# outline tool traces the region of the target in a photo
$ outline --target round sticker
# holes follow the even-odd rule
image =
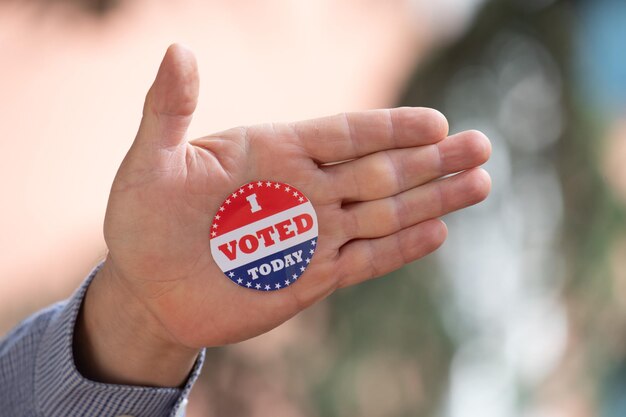
[[[318,226],[316,214],[310,201],[296,188],[284,183],[268,181],[255,181],[244,185],[235,191],[223,202],[213,220],[210,233],[210,243],[212,256],[219,267],[230,280],[241,286],[262,291],[270,291],[282,289],[292,284],[302,275],[309,264],[315,251],[318,237]]]

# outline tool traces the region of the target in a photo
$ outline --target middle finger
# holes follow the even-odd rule
[[[377,152],[355,160],[322,168],[330,177],[344,202],[367,201],[388,197],[418,186],[443,176],[471,168],[483,164],[490,157],[491,145],[485,135],[477,131],[465,131],[449,137],[436,144]]]

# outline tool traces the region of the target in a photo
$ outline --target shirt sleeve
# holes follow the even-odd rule
[[[43,310],[26,320],[13,330],[0,343],[0,411],[14,417],[30,416],[61,417],[79,416],[96,417],[114,417],[125,415],[136,417],[177,417],[183,415],[188,395],[201,370],[205,352],[201,352],[183,388],[162,388],[108,384],[92,381],[82,376],[75,366],[72,347],[75,323],[87,288],[101,266],[97,266],[70,299]]]

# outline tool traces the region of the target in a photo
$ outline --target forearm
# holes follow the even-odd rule
[[[171,360],[167,353],[163,353],[165,360],[160,357],[149,365],[166,378],[162,381],[145,369],[145,361],[155,356],[160,350],[136,358],[136,344],[127,346],[115,356],[121,359],[114,368],[108,368],[109,360],[107,355],[101,356],[88,349],[85,340],[77,332],[77,319],[84,303],[86,292],[101,285],[94,280],[97,271],[99,276],[106,274],[106,270],[100,274],[97,267],[69,300],[37,313],[19,325],[0,342],[0,413],[16,417],[42,415],[47,417],[131,415],[135,417],[169,417],[179,415],[192,386],[199,375],[203,359],[203,352],[198,357],[191,371],[183,365],[178,371],[186,374],[176,380],[171,376],[177,373],[166,369],[176,368],[175,364],[183,361]],[[96,362],[81,367],[79,372],[75,366],[77,353],[90,362],[88,354],[98,358]],[[115,308],[128,304],[121,296],[108,303]],[[132,370],[129,377],[126,372],[118,373],[118,367],[121,362],[126,369]],[[95,289],[92,298],[101,300],[100,289]],[[129,384],[101,383],[104,381],[117,381]],[[100,377],[101,369],[106,369],[106,377]],[[107,327],[105,331],[112,335],[117,334]],[[177,387],[158,388],[154,386],[169,385]],[[111,348],[105,350],[110,353],[120,351]],[[149,386],[139,386],[138,383],[144,383]],[[138,338],[136,333],[129,339]],[[82,373],[88,367],[90,372]]]
[[[137,297],[120,283],[109,258],[98,272],[88,289],[81,309],[78,316],[74,341],[74,353],[77,367],[84,376],[92,380],[107,383],[163,387],[178,387],[184,384],[194,364],[200,350],[186,347],[175,342],[156,318]]]

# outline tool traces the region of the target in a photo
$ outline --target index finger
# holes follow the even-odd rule
[[[321,163],[328,163],[348,160],[384,150],[399,148],[412,147],[436,143],[446,137],[448,132],[448,124],[446,118],[438,111],[428,108],[403,107],[399,108],[366,111],[362,112],[344,113],[332,116],[293,123],[291,126],[300,140],[301,144],[311,157]]]

